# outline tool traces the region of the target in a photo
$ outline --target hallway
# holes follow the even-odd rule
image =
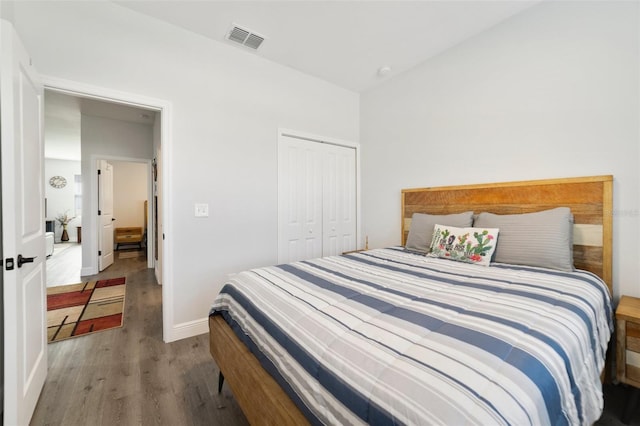
[[[145,257],[119,259],[117,255],[115,263],[100,274],[82,279],[99,279],[125,276],[127,281],[124,327],[49,344],[48,358],[49,370],[48,377],[30,425],[134,425],[147,424],[192,425],[218,424],[223,425],[247,425],[246,421],[226,385],[221,395],[217,394],[218,370],[210,354],[207,334],[167,344],[162,341],[162,287],[156,284],[153,269],[148,269]],[[219,409],[217,405],[225,405],[225,409]]]

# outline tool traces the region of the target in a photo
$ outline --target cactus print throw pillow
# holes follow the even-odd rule
[[[426,256],[449,259],[463,262],[476,264],[485,266],[489,266],[494,251],[496,246],[499,230],[498,228],[476,228],[470,227],[460,228],[436,224],[434,230],[429,252]]]

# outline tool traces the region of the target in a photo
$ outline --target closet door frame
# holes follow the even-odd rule
[[[286,237],[283,227],[283,215],[286,214],[282,207],[284,187],[282,180],[283,173],[280,152],[284,138],[291,138],[300,139],[304,141],[350,148],[355,150],[355,171],[356,197],[355,216],[356,224],[355,228],[356,236],[355,240],[356,248],[360,248],[364,247],[361,229],[361,214],[360,151],[360,147],[359,143],[328,137],[313,134],[279,127],[278,132],[278,240],[277,245],[278,259],[278,263],[284,263],[288,262],[288,256],[283,250],[283,241]]]

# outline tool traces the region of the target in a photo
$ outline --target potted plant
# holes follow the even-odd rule
[[[55,219],[59,222],[63,229],[61,237],[61,241],[69,241],[69,235],[68,237],[67,227],[70,221],[74,219],[74,217],[70,217],[68,214],[68,210],[64,213],[62,214],[58,214]]]

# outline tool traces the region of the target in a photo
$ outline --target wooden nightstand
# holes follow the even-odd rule
[[[114,241],[116,244],[116,250],[118,250],[120,245],[123,244],[127,245],[131,244],[135,244],[141,249],[142,247],[143,235],[144,237],[142,227],[120,227],[115,229],[115,234]]]
[[[640,298],[626,296],[622,296],[620,300],[616,311],[617,329],[617,379],[621,382],[640,388]]]
[[[640,298],[626,296],[622,296],[619,302],[616,312],[617,329],[616,358],[617,379],[621,382],[635,387],[626,405],[625,411],[622,417],[623,423],[627,424],[636,407],[640,391]]]

